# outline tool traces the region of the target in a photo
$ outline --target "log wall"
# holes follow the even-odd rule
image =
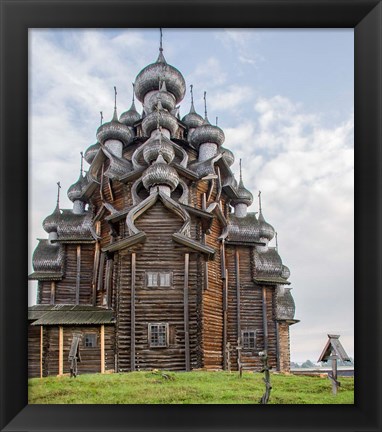
[[[63,326],[63,373],[70,373],[70,364],[68,358],[73,337],[74,334],[81,334],[83,338],[80,347],[81,362],[78,363],[78,373],[99,373],[101,370],[101,357],[100,326]],[[59,372],[59,330],[58,326],[43,326],[43,376],[56,376]],[[40,326],[29,326],[28,331],[28,377],[40,377]],[[105,325],[105,371],[114,370],[115,366],[115,329],[113,325]],[[97,344],[95,348],[85,347],[84,342],[84,334],[95,334],[97,339]]]
[[[264,336],[263,319],[262,296],[262,287],[255,284],[252,279],[251,266],[251,255],[249,247],[239,246],[226,246],[226,259],[228,274],[228,324],[227,339],[231,346],[231,366],[233,370],[238,370],[237,346],[238,338],[241,337],[241,331],[248,330],[256,330],[256,346],[254,350],[244,349],[241,350],[241,361],[243,369],[256,370],[261,369],[262,364],[259,358],[258,353],[264,349]],[[268,344],[268,348],[269,364],[276,369],[276,332],[274,314],[274,288],[268,286],[266,289]],[[237,249],[239,257],[240,312],[240,333],[238,333],[237,312],[237,301],[235,256]]]
[[[289,325],[284,322],[279,322],[279,339],[280,353],[279,362],[280,366],[280,370],[284,372],[290,372],[290,338]]]
[[[118,362],[120,371],[130,370],[131,358],[130,348],[131,344],[130,336],[131,332],[131,253],[133,249],[136,253],[135,300],[135,364],[137,370],[159,368],[173,370],[185,370],[185,362],[184,303],[183,303],[185,252],[191,252],[187,248],[177,245],[172,239],[172,234],[179,230],[184,223],[180,218],[164,207],[162,203],[158,201],[155,205],[146,211],[135,223],[138,228],[146,233],[147,239],[145,243],[130,250],[124,250],[120,252],[121,257],[119,285],[117,300],[118,308]],[[197,299],[197,254],[190,253],[189,286],[189,317],[190,335],[191,369],[197,366],[196,348],[197,344],[197,321],[196,317]],[[149,346],[148,333],[148,323],[169,323],[169,346],[165,348],[154,348]],[[172,273],[172,283],[170,288],[160,287],[147,287],[146,278],[146,271],[167,271]]]
[[[40,327],[36,326],[30,326],[29,324],[28,329],[28,377],[31,378],[40,377]]]
[[[55,296],[55,304],[76,304],[78,299],[78,304],[92,304],[92,281],[94,257],[94,244],[83,244],[79,245],[80,251],[79,256],[77,250],[77,245],[67,244],[65,250],[65,277],[60,281],[56,281]],[[50,304],[51,300],[51,282],[43,282],[42,299],[42,304]],[[77,277],[79,281],[79,296],[76,295]],[[77,260],[78,255],[80,260],[79,267]],[[77,276],[79,268],[80,272],[79,277]]]
[[[204,287],[203,294],[203,351],[204,357],[203,366],[207,369],[221,369],[223,366],[223,284],[221,276],[220,251],[218,237],[221,235],[222,229],[220,224],[215,218],[212,224],[210,233],[206,239],[206,243],[216,250],[213,260],[208,261],[208,286]]]

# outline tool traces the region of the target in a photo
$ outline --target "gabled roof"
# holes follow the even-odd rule
[[[333,355],[337,355],[339,360],[346,361],[350,361],[350,359],[339,340],[340,335],[336,335],[328,334],[328,338],[329,338],[318,360],[318,362],[326,361]]]

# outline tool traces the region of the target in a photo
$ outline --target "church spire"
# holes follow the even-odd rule
[[[60,193],[61,185],[59,180],[57,183],[57,197],[56,210],[59,210],[60,200]]]
[[[190,85],[191,102],[190,113],[196,113],[194,106],[193,91],[193,84]]]
[[[157,63],[166,63],[166,61],[163,54],[163,37],[162,28],[160,28],[160,38],[159,51],[159,55],[157,61]]]
[[[258,194],[259,206],[259,215],[262,214],[261,199],[261,192],[260,189]]]
[[[112,121],[118,121],[117,110],[117,90],[115,85],[114,88],[114,112]]]
[[[80,152],[81,158],[80,171],[80,175],[82,178],[83,174],[83,161],[84,157],[83,156],[83,152],[82,151]]]
[[[206,95],[207,93],[208,92],[204,91],[204,99],[205,115],[205,122],[208,123],[209,123],[207,113],[207,104]]]

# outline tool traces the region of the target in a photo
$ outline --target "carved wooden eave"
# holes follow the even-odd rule
[[[215,249],[207,245],[205,245],[199,242],[179,233],[174,233],[172,236],[173,240],[198,252],[199,252],[203,253],[207,255],[209,259],[212,259],[215,253]]]
[[[136,180],[141,177],[142,173],[145,171],[146,167],[140,167],[130,172],[125,175],[121,176],[118,180],[122,183],[126,183],[125,184]]]
[[[118,179],[122,176],[126,176],[126,173],[130,173],[133,169],[132,163],[127,159],[118,157],[112,154],[105,146],[101,144],[101,148],[103,152],[110,161],[110,165],[104,173],[105,176],[111,179]]]
[[[117,222],[123,219],[128,213],[132,208],[131,206],[124,209],[111,214],[110,215],[105,217],[104,220],[112,223]]]
[[[199,178],[199,176],[193,171],[185,167],[184,167],[178,163],[174,162],[168,165],[170,165],[174,167],[177,171],[180,174],[186,178],[192,180],[198,180]]]
[[[136,206],[131,209],[126,218],[126,223],[129,230],[131,234],[136,234],[141,231],[135,226],[134,221],[150,208],[160,199],[164,205],[168,209],[179,216],[185,222],[179,231],[180,234],[188,234],[190,229],[190,217],[189,215],[180,204],[175,201],[168,196],[158,190],[153,193],[143,201]]]
[[[141,232],[132,235],[128,237],[110,244],[106,246],[101,249],[102,252],[113,252],[124,249],[146,241],[146,235],[145,233],[141,231]]]
[[[206,208],[207,213],[214,213],[225,229],[225,226],[226,228],[228,224],[227,220],[224,215],[219,203],[215,202],[213,202]]]
[[[214,218],[212,214],[200,209],[184,204],[182,204],[183,208],[190,214],[192,215],[200,218],[203,232],[207,231],[211,228]]]

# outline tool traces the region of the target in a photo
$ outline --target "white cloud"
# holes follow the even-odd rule
[[[220,87],[218,92],[213,92],[209,98],[209,102],[208,105],[209,109],[214,110],[231,111],[243,105],[250,100],[251,100],[253,92],[251,88],[247,86],[242,86],[235,84],[232,85]]]
[[[222,66],[220,61],[215,57],[210,57],[203,62],[198,64],[193,72],[189,74],[188,81],[191,83],[195,84],[198,93],[202,93],[206,87],[218,87],[222,85],[226,82],[227,76]],[[198,97],[202,100],[202,96]]]
[[[222,32],[217,33],[216,38],[222,43],[225,48],[236,52],[237,56],[238,63],[246,64],[257,67],[258,63],[259,63],[265,60],[262,57],[254,51],[253,47],[254,43],[259,42],[260,38],[259,34],[252,29],[247,30],[245,29],[226,29]]]

